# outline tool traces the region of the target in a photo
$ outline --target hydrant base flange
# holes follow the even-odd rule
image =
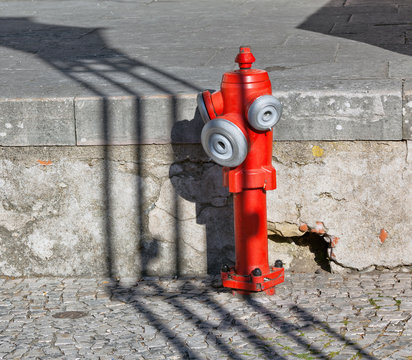
[[[242,275],[236,274],[235,269],[231,268],[228,272],[221,271],[222,284],[224,288],[225,287],[233,289],[233,291],[239,294],[250,294],[263,291],[272,296],[275,292],[275,286],[283,282],[284,282],[284,268],[271,267],[269,273],[258,276],[254,276],[253,274],[247,275]]]

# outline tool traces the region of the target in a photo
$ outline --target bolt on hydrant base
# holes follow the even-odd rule
[[[239,65],[239,70],[228,72],[223,75],[220,91],[212,93],[206,90],[198,95],[198,108],[205,124],[202,130],[201,139],[204,150],[216,163],[223,166],[223,183],[234,196],[234,214],[236,261],[234,269],[224,264],[221,273],[223,286],[233,289],[237,293],[244,294],[264,291],[269,295],[274,294],[274,286],[284,281],[284,270],[280,261],[272,268],[268,263],[267,215],[266,202],[266,191],[276,189],[276,171],[272,165],[273,126],[280,120],[283,105],[272,94],[272,88],[267,71],[250,68],[255,59],[249,47],[240,47],[240,51],[235,60]]]

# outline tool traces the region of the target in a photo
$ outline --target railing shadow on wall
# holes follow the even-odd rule
[[[101,100],[99,112],[101,118],[95,129],[103,138],[96,141],[102,143],[104,170],[101,175],[104,189],[103,198],[105,202],[104,235],[105,239],[107,275],[116,278],[115,252],[113,234],[114,224],[113,191],[112,184],[113,176],[112,155],[113,149],[110,145],[116,144],[115,134],[113,134],[114,119],[110,115],[110,99],[113,89],[117,94],[126,95],[133,99],[132,108],[134,112],[132,121],[135,133],[130,136],[136,144],[144,143],[143,134],[143,94],[134,88],[118,80],[119,75],[131,78],[135,83],[139,83],[171,98],[169,111],[172,124],[176,122],[177,114],[177,96],[171,88],[174,81],[194,92],[200,91],[194,84],[145,63],[109,46],[103,37],[102,29],[44,24],[23,17],[21,18],[0,18],[0,46],[32,54],[76,84],[81,86],[87,94]],[[144,240],[145,244],[138,244],[139,248],[137,264],[141,264],[140,274],[147,275],[151,258],[158,256],[159,244],[157,239],[149,239],[143,216],[146,210],[143,206],[144,192],[142,166],[145,162],[142,150],[138,147],[134,161],[138,164],[137,175],[135,207],[138,215],[135,224],[139,240]],[[179,221],[175,221],[173,238],[175,259],[175,275],[180,275],[181,255],[179,247],[180,230]],[[163,79],[170,84],[165,86],[160,82],[139,74],[135,69],[145,69]],[[173,206],[174,219],[178,218],[179,210],[176,192],[173,199]]]
[[[104,163],[102,175],[103,189],[103,198],[105,202],[104,235],[105,241],[107,274],[112,280],[108,288],[114,298],[129,303],[152,324],[183,358],[202,359],[202,354],[190,348],[185,342],[181,335],[175,332],[164,319],[159,318],[143,299],[149,295],[140,292],[138,287],[128,287],[116,281],[117,275],[113,231],[115,211],[112,201],[114,194],[112,186],[113,171],[112,162],[112,141],[109,93],[105,90],[109,85],[134,98],[135,120],[135,139],[142,144],[142,131],[143,127],[142,94],[116,79],[112,73],[124,74],[172,98],[170,110],[173,127],[172,137],[176,142],[182,129],[189,131],[199,128],[199,116],[188,122],[177,122],[177,96],[170,87],[136,73],[134,69],[143,67],[170,81],[175,81],[195,92],[200,90],[193,84],[143,62],[109,46],[99,29],[64,26],[38,23],[30,18],[4,18],[0,19],[0,46],[35,55],[53,69],[59,72],[101,100],[101,121],[99,130],[103,135],[102,154]],[[188,295],[188,282],[179,292],[168,295],[167,289],[153,282],[149,283],[155,295],[164,296],[167,303],[187,321],[198,327],[203,334],[211,336],[221,354],[234,359],[242,359],[240,352],[232,349],[218,336],[216,327],[204,321],[185,304],[185,300],[198,301],[212,308],[218,317],[227,322],[246,338],[251,346],[260,351],[269,359],[284,359],[275,346],[260,338],[258,333],[233,313],[222,308],[207,291],[198,298]],[[181,228],[178,220],[179,208],[178,195],[197,204],[198,222],[206,224],[207,249],[213,249],[208,254],[209,271],[215,263],[210,259],[216,256],[220,249],[212,244],[224,240],[230,254],[232,239],[222,239],[218,234],[234,231],[231,226],[232,218],[228,219],[230,204],[226,204],[209,216],[202,218],[201,214],[213,200],[207,198],[201,185],[194,193],[186,189],[195,189],[190,182],[194,180],[192,176],[176,176],[171,169],[170,177],[175,189],[173,209],[175,222],[173,237],[176,269],[174,275],[180,275],[182,259],[180,255],[180,246]],[[150,261],[158,255],[159,239],[147,239],[147,229],[143,217],[145,210],[141,201],[144,197],[142,165],[146,161],[140,148],[137,146],[136,162],[138,163],[135,204],[137,217],[135,225],[139,240],[145,239],[151,243],[147,254],[139,244],[137,264],[141,264],[141,272],[144,276],[149,270]],[[212,187],[221,183],[220,169],[206,161],[198,170],[198,181],[204,176],[205,171],[209,171],[210,183],[203,186]],[[190,157],[193,147],[175,145],[176,160],[181,166],[190,165]],[[251,302],[257,311],[270,317],[268,324],[274,319],[285,328],[296,329],[280,316]],[[285,334],[300,345],[307,345],[304,339],[299,339],[287,330]],[[328,359],[328,355],[323,353],[320,348],[312,352],[322,359]],[[220,222],[214,222],[221,209],[224,209]],[[309,322],[316,323],[316,318],[311,315]],[[358,346],[345,342],[358,351]],[[338,335],[330,331],[331,335],[342,340]],[[365,354],[365,358],[372,359],[369,355]],[[99,81],[90,81],[91,77]]]

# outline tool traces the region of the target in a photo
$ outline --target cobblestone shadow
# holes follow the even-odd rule
[[[235,359],[261,358],[266,359],[289,359],[293,358],[310,359],[359,359],[378,360],[370,352],[351,338],[341,334],[336,321],[330,327],[324,319],[331,313],[331,308],[344,298],[333,298],[328,306],[326,299],[328,294],[321,295],[322,290],[318,286],[318,294],[313,296],[313,301],[318,301],[320,296],[325,307],[323,315],[319,308],[320,319],[305,308],[309,307],[310,296],[297,295],[296,291],[302,294],[306,289],[296,287],[290,292],[286,287],[292,287],[290,283],[279,287],[280,294],[273,297],[245,298],[232,296],[227,290],[214,288],[209,280],[197,280],[175,281],[166,280],[158,282],[140,282],[137,287],[127,288],[115,283],[109,288],[112,298],[132,305],[141,316],[142,323],[154,328],[163,340],[158,337],[147,340],[146,345],[155,348],[157,343],[167,343],[170,347],[154,353],[164,355],[178,351],[183,359],[218,359],[222,358]],[[341,329],[347,325],[348,311],[341,315],[336,314],[337,318],[342,319]],[[321,276],[314,281],[319,285],[322,278],[328,284],[327,277]],[[155,302],[161,306],[154,306]],[[367,306],[368,300],[363,304]]]
[[[389,360],[408,359],[412,353],[412,289],[411,274],[390,272],[354,273],[343,276],[335,274],[288,274],[285,283],[278,285],[276,296],[249,299],[234,297],[224,290],[213,288],[213,279],[142,281],[134,286],[125,286],[107,279],[63,278],[0,278],[0,358],[5,359],[77,359],[213,359],[354,359],[376,359]]]

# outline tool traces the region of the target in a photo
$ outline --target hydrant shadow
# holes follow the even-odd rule
[[[183,236],[175,240],[180,243],[179,248],[184,252],[183,248],[188,246],[185,240],[203,242],[205,253],[204,264],[199,264],[199,271],[202,267],[210,274],[218,274],[223,263],[233,264],[235,257],[232,199],[228,191],[222,184],[222,168],[210,160],[204,152],[200,144],[194,144],[182,143],[181,134],[193,134],[200,139],[200,132],[203,125],[199,112],[196,111],[194,119],[176,122],[172,130],[172,142],[174,161],[170,167],[169,176],[171,182],[177,195],[189,202],[195,203],[196,223],[206,226],[202,234],[201,230],[195,234],[200,237],[192,240]],[[177,219],[183,226],[184,220]],[[198,254],[200,260],[203,254]]]

